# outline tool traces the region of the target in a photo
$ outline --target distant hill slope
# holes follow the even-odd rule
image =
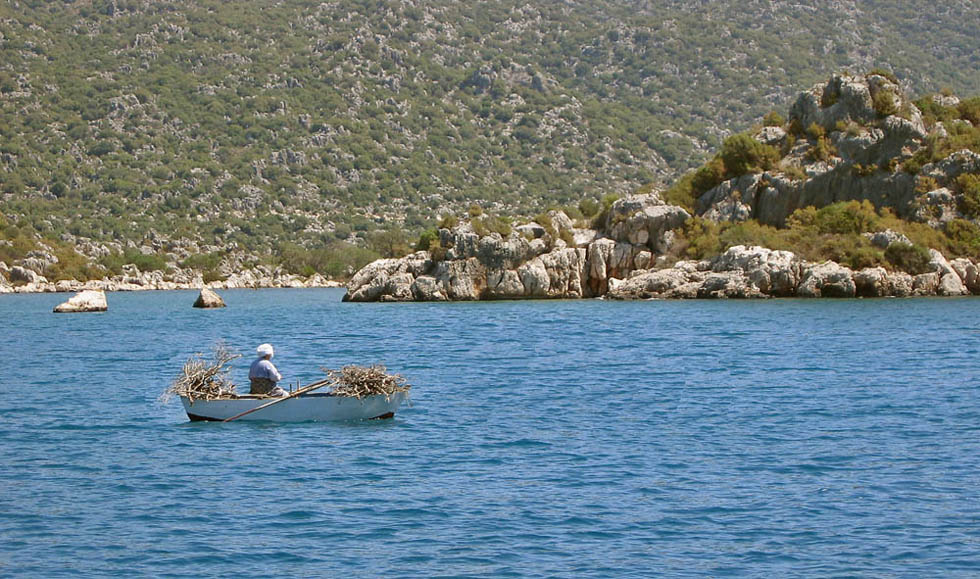
[[[967,95],[980,92],[980,6],[975,2],[839,1],[820,8],[782,1],[648,2],[601,0],[558,2],[494,1],[482,3],[354,1],[95,0],[74,2],[6,1],[0,11],[0,212],[20,230],[56,239],[130,242],[183,256],[200,248],[239,248],[261,255],[277,252],[283,240],[316,247],[393,223],[417,231],[442,212],[476,203],[499,214],[532,214],[544,208],[667,181],[702,162],[727,134],[743,129],[773,107],[783,110],[796,92],[835,71],[887,65],[913,94],[948,88]]]

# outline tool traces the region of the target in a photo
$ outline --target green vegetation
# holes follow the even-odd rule
[[[429,228],[421,233],[415,247],[415,251],[429,251],[439,244],[439,232],[434,228]]]
[[[331,278],[344,278],[350,276],[365,265],[378,258],[378,254],[368,249],[352,245],[345,242],[334,242],[324,246],[313,249],[307,249],[298,245],[289,243],[283,244],[279,249],[279,263],[287,272],[304,275],[319,273]]]
[[[980,228],[968,221],[955,220],[946,225],[945,233],[920,223],[913,223],[897,218],[889,211],[877,212],[869,202],[850,201],[833,204],[819,209],[809,207],[798,210],[791,215],[785,228],[775,228],[752,221],[716,223],[694,217],[686,223],[672,252],[677,259],[705,259],[715,256],[736,245],[757,245],[779,250],[791,251],[803,259],[815,262],[832,260],[854,269],[879,266],[916,274],[928,271],[929,255],[927,247],[936,248],[948,256],[980,259]],[[886,252],[872,245],[861,233],[890,229],[906,235],[913,244],[893,244]]]
[[[771,111],[763,117],[763,125],[767,127],[782,127],[786,122],[785,118],[777,111]]]
[[[123,266],[129,264],[135,265],[141,272],[154,271],[167,271],[169,268],[164,258],[155,254],[145,254],[134,248],[127,248],[123,253],[113,253],[102,258],[101,264],[107,271],[113,275],[119,275],[123,273]]]
[[[724,165],[725,171],[725,178],[729,179],[750,173],[772,169],[778,162],[780,158],[779,150],[772,146],[761,143],[747,133],[730,136],[724,141],[719,156]]]
[[[872,98],[873,106],[879,118],[883,118],[895,114],[899,112],[898,101],[897,97],[892,91],[885,89],[881,89],[874,94]]]
[[[501,217],[485,215],[481,217],[475,217],[471,219],[471,224],[475,233],[481,236],[489,235],[491,233],[497,233],[504,237],[510,236],[511,230],[511,225],[508,219]]]
[[[960,198],[960,211],[970,218],[975,219],[980,218],[980,174],[962,174],[956,178],[956,185],[962,195]]]
[[[884,255],[885,259],[895,268],[913,274],[921,274],[930,271],[929,265],[930,257],[928,250],[920,245],[900,243],[896,243],[891,245],[885,250]]]

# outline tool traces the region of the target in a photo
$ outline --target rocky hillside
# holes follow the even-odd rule
[[[912,103],[888,73],[835,77],[799,95],[785,119],[771,114],[761,129],[727,138],[717,156],[666,191],[617,199],[592,221],[595,229],[578,229],[564,213],[552,212],[516,229],[479,233],[474,221],[441,230],[429,249],[399,260],[379,260],[357,273],[348,288],[348,300],[444,300],[609,297],[615,298],[658,297],[680,298],[793,296],[820,297],[956,295],[980,292],[980,98],[960,100],[951,95],[940,95]]]
[[[980,217],[972,204],[972,176],[980,172],[980,133],[980,98],[962,102],[954,96],[936,95],[919,102],[931,118],[926,118],[889,75],[872,74],[865,76],[837,76],[799,96],[789,112],[788,124],[765,127],[754,134],[755,144],[742,150],[744,168],[722,155],[699,172],[700,182],[722,181],[697,197],[698,214],[713,221],[743,221],[751,218],[768,225],[782,225],[795,210],[809,206],[822,207],[839,201],[867,200],[877,208],[889,208],[900,218],[940,225],[955,219]],[[753,164],[764,171],[749,171]]]
[[[47,273],[51,278],[119,273],[116,261],[134,261],[132,250],[146,257],[140,268],[209,267],[213,278],[253,265],[322,271],[326,260],[296,252],[329,250],[342,241],[364,246],[372,230],[402,228],[417,233],[440,216],[477,204],[500,215],[530,216],[545,208],[664,182],[701,162],[727,135],[773,108],[783,108],[793,92],[834,71],[886,64],[905,88],[920,94],[944,88],[972,92],[980,85],[976,28],[980,10],[974,2],[842,1],[818,8],[791,2],[638,3],[621,0],[578,2],[483,2],[478,10],[459,2],[361,1],[82,0],[75,2],[3,2],[0,15],[0,236],[21,248],[8,254],[22,260],[38,235],[52,241],[44,251],[71,263],[67,250],[75,247],[99,267],[56,267]]]

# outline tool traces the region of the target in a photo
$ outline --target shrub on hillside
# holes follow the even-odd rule
[[[775,111],[771,111],[763,117],[763,125],[767,127],[781,127],[786,123],[785,119],[779,112]]]
[[[960,219],[955,219],[946,223],[944,228],[947,239],[947,246],[949,253],[955,256],[961,256],[968,257],[976,261],[980,255],[980,227],[969,221]]]
[[[973,124],[976,128],[980,123],[980,96],[962,100],[957,106],[957,110],[960,119],[966,120]]]
[[[780,157],[778,149],[772,146],[761,143],[748,134],[742,133],[726,138],[722,145],[720,157],[724,164],[727,179],[753,172],[772,169],[778,162]]]
[[[898,100],[895,94],[889,90],[885,89],[881,89],[875,93],[872,99],[873,107],[879,117],[882,118],[899,113]]]
[[[878,217],[872,204],[868,200],[858,201],[840,202],[817,209],[811,206],[796,211],[788,217],[787,224],[790,228],[803,229],[812,229],[821,234],[859,234],[876,229]]]
[[[893,243],[884,252],[885,259],[896,269],[916,275],[931,271],[929,264],[931,258],[927,249],[921,245],[900,243]]]
[[[274,263],[281,266],[288,272],[307,276],[318,273],[334,279],[347,277],[380,256],[372,250],[343,242],[334,242],[325,246],[308,249],[293,243],[284,243],[279,246],[277,258]]]
[[[697,195],[693,185],[695,173],[689,172],[674,182],[663,194],[663,198],[666,203],[679,206],[684,208],[690,212],[694,211]]]
[[[591,197],[587,197],[579,202],[578,207],[584,218],[593,218],[601,209],[600,203]]]
[[[723,182],[726,178],[726,165],[720,157],[715,157],[693,173],[691,184],[694,195],[696,197],[713,188]]]
[[[439,237],[438,230],[431,228],[423,231],[420,235],[415,247],[415,251],[431,251],[433,244],[439,244]]]
[[[458,225],[458,218],[453,215],[446,215],[441,218],[437,228],[444,229],[452,229]]]
[[[475,233],[481,237],[493,233],[497,233],[504,237],[508,237],[512,230],[509,220],[496,216],[483,215],[484,216],[471,219],[471,225]]]
[[[164,257],[154,254],[144,254],[138,250],[133,248],[128,248],[122,253],[112,253],[104,257],[100,261],[101,265],[107,269],[112,275],[121,275],[123,266],[131,264],[136,266],[141,272],[160,271],[168,271],[167,263]]]
[[[975,218],[980,217],[980,175],[965,173],[956,178],[956,185],[961,194],[958,205],[961,212],[969,218]]]
[[[882,265],[884,256],[882,251],[870,244],[870,242],[862,236],[855,234],[845,234],[841,235],[822,235],[813,255],[801,255],[813,261],[830,260],[855,270]]]

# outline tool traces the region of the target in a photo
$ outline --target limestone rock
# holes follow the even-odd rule
[[[762,128],[759,132],[754,135],[755,139],[765,144],[777,146],[781,144],[786,139],[786,132],[783,128],[775,126],[768,126]]]
[[[522,236],[516,234],[504,240],[499,234],[495,233],[479,239],[476,245],[476,255],[482,264],[489,269],[510,269],[515,268],[533,256],[533,251],[528,240]]]
[[[958,258],[950,262],[951,266],[960,278],[964,285],[970,293],[976,294],[980,293],[980,269],[972,262],[968,259],[964,258]]]
[[[891,245],[897,243],[908,245],[912,245],[912,241],[903,234],[894,231],[890,229],[883,230],[885,231],[864,233],[863,236],[869,240],[872,244],[879,248],[886,249]]]
[[[447,261],[437,262],[434,275],[443,287],[443,292],[449,300],[460,301],[479,300],[486,283],[486,270],[474,256],[464,260]]]
[[[54,308],[54,312],[59,313],[92,312],[107,311],[107,303],[105,293],[100,290],[85,290],[77,294],[64,303],[60,304]]]
[[[655,253],[664,253],[670,246],[665,234],[669,231],[681,226],[691,215],[681,207],[666,205],[656,193],[652,194],[628,196],[615,201],[611,207],[606,222],[606,232],[613,240],[626,242],[639,246],[646,246]]]
[[[752,218],[756,199],[756,194],[763,179],[763,174],[749,174],[726,181],[711,189],[699,197],[697,201],[699,210],[703,218],[718,222],[726,221],[741,222]]]
[[[47,279],[30,269],[16,265],[10,268],[9,276],[11,282],[23,282],[29,284],[35,284],[46,283]]]
[[[898,272],[889,272],[886,278],[887,286],[887,291],[885,295],[897,297],[906,297],[914,294],[914,279],[912,275],[905,272]]]
[[[940,252],[934,249],[928,249],[930,256],[929,266],[940,275],[940,277],[950,274],[956,274],[955,270]]]
[[[743,271],[746,280],[760,292],[769,295],[786,297],[794,295],[801,279],[801,262],[792,252],[772,250],[759,246],[748,247],[739,245],[731,247],[724,253],[711,261],[711,270],[717,272]]]
[[[937,294],[943,296],[956,296],[967,295],[969,292],[958,275],[954,272],[941,275],[939,286],[937,289]]]
[[[829,260],[819,264],[810,264],[803,270],[802,279],[797,291],[797,295],[804,297],[855,297],[856,289],[852,270]]]
[[[681,270],[670,268],[639,273],[626,280],[619,280],[615,278],[611,278],[607,297],[614,299],[645,299],[663,297],[667,297],[674,291],[691,282],[688,274]]]
[[[708,274],[698,289],[697,297],[710,299],[727,298],[762,298],[766,296],[746,278],[742,271],[725,271]]]
[[[815,85],[810,91],[800,94],[792,106],[790,112],[790,119],[798,119],[803,127],[808,127],[814,123],[830,131],[840,122],[854,121],[864,124],[875,119],[876,115],[873,105],[871,89],[867,81],[861,77],[834,75],[827,83]]]
[[[221,308],[226,307],[226,305],[222,298],[215,292],[209,288],[205,287],[200,290],[199,296],[195,302],[194,301],[193,307],[198,308]]]
[[[967,173],[980,173],[980,154],[967,149],[963,149],[949,155],[945,158],[935,163],[929,164],[923,167],[920,174],[934,178],[941,182],[948,182],[962,174]]]
[[[585,298],[587,285],[585,282],[586,250],[577,248],[566,248],[542,255],[521,266],[517,273],[524,286],[526,295],[530,297],[563,298]]]
[[[941,279],[940,273],[935,272],[931,272],[913,276],[912,281],[912,291],[913,295],[926,296],[936,295]]]
[[[382,259],[374,261],[363,268],[353,277],[348,285],[348,290],[344,297],[344,301],[377,301],[385,292],[388,287],[389,278],[397,274],[408,273],[412,278],[423,273],[430,267],[431,263],[427,252],[417,252],[403,258],[397,259]],[[394,284],[396,288],[406,278],[399,278]],[[409,281],[407,292],[411,293],[411,281]]]
[[[883,297],[889,295],[889,287],[887,271],[881,267],[865,268],[854,273],[855,295],[859,297]]]
[[[477,254],[480,237],[473,231],[470,223],[464,223],[452,229],[439,229],[440,245],[447,248],[446,260],[456,260],[465,259],[476,256]]]
[[[509,269],[488,272],[487,277],[487,286],[482,297],[489,299],[512,299],[524,297],[525,290],[524,285],[517,271]]]
[[[601,295],[605,293],[608,287],[607,278],[625,279],[633,269],[643,269],[636,266],[636,258],[640,252],[649,253],[642,250],[637,251],[636,247],[627,242],[619,242],[606,238],[602,238],[591,243],[588,247],[587,252],[586,268],[587,284],[591,295]]]
[[[540,258],[536,258],[518,268],[518,274],[525,290],[525,295],[529,297],[541,298],[548,297],[550,288],[550,278],[546,268]]]
[[[434,276],[423,275],[416,278],[411,288],[412,293],[417,301],[447,301],[448,298],[443,291],[441,285]]]
[[[552,224],[556,231],[560,231],[564,230],[571,231],[573,228],[573,222],[564,211],[556,210],[551,210],[547,213],[552,222]]]
[[[385,284],[383,294],[379,297],[379,301],[414,301],[413,285],[416,280],[411,273],[405,272],[398,272],[388,277]]]

